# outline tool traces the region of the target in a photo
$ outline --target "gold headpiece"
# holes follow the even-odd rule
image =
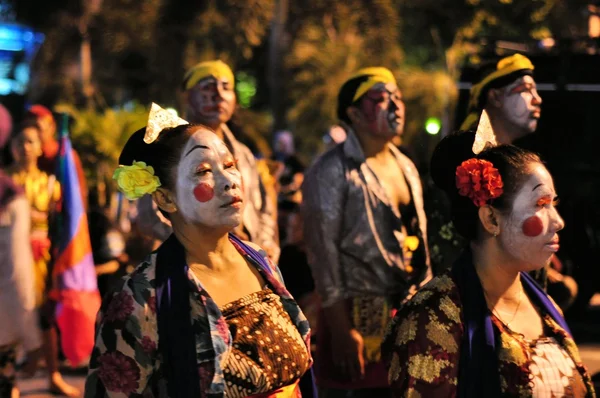
[[[150,144],[156,140],[163,129],[175,127],[190,123],[157,105],[156,103],[152,103],[148,119],[145,135],[143,139],[145,143]]]

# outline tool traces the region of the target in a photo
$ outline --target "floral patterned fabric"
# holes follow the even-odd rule
[[[167,381],[164,375],[162,358],[158,346],[156,274],[156,251],[123,280],[123,287],[104,300],[98,319],[95,347],[92,354],[89,373],[86,382],[85,397],[167,397]],[[218,307],[192,273],[188,272],[192,324],[196,342],[196,354],[200,383],[201,397],[223,397],[224,391],[223,362],[232,351],[232,337],[226,321]],[[243,248],[234,243],[239,252],[258,269],[270,289],[280,297],[283,306],[304,341],[308,355],[310,356],[310,329],[307,321],[297,304],[285,288],[278,270],[267,257],[264,251],[257,249],[274,271],[270,273],[260,268]]]
[[[399,310],[389,327],[385,347],[389,370],[389,381],[396,397],[456,397],[458,393],[458,376],[460,352],[464,329],[462,307],[458,287],[448,271],[435,278]],[[497,349],[501,390],[502,397],[533,397],[533,386],[531,368],[533,352],[529,345],[514,338],[496,318],[492,316],[493,323],[497,333],[498,342]],[[586,397],[596,397],[588,372],[581,361],[576,345],[570,336],[548,315],[543,316],[547,336],[552,337],[564,348],[573,361],[585,385]]]

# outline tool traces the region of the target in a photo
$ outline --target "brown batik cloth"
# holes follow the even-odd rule
[[[309,369],[309,358],[306,346],[300,334],[282,305],[280,298],[269,289],[267,288],[227,304],[220,309],[229,327],[232,337],[232,350],[222,364],[225,381],[225,392],[227,397],[245,397],[249,395],[266,393],[294,383]]]

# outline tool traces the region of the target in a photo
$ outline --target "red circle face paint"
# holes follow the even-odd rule
[[[210,201],[214,196],[214,192],[213,187],[206,183],[200,183],[195,187],[193,192],[195,197],[199,202],[204,203]]]
[[[537,216],[532,216],[525,220],[522,227],[523,232],[525,236],[531,237],[535,237],[540,235],[543,231],[543,223],[541,219]]]

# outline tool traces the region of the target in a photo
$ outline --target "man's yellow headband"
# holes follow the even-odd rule
[[[392,83],[396,84],[396,80],[392,73],[389,69],[382,67],[369,67],[361,69],[348,80],[352,80],[364,76],[369,78],[360,85],[357,89],[353,97],[352,103],[357,100],[370,89],[374,86],[379,83]]]
[[[471,87],[470,93],[470,97],[468,106],[469,114],[461,126],[461,130],[469,129],[479,117],[479,113],[478,109],[482,95],[487,87],[493,82],[499,79],[519,71],[534,70],[534,66],[528,58],[520,54],[514,54],[514,55],[503,58],[496,64],[496,70],[488,75],[479,82]]]
[[[188,90],[195,86],[202,79],[212,76],[218,79],[227,79],[233,88],[235,83],[234,75],[229,66],[220,60],[216,60],[214,61],[207,61],[199,63],[194,66],[187,71],[184,77],[184,90]]]
[[[470,102],[469,106],[473,105],[475,108],[478,104],[480,95],[483,91],[491,82],[515,72],[522,70],[533,70],[534,66],[528,58],[520,54],[514,54],[514,55],[501,59],[497,64],[496,71],[492,72],[478,83],[472,86],[470,94]]]

